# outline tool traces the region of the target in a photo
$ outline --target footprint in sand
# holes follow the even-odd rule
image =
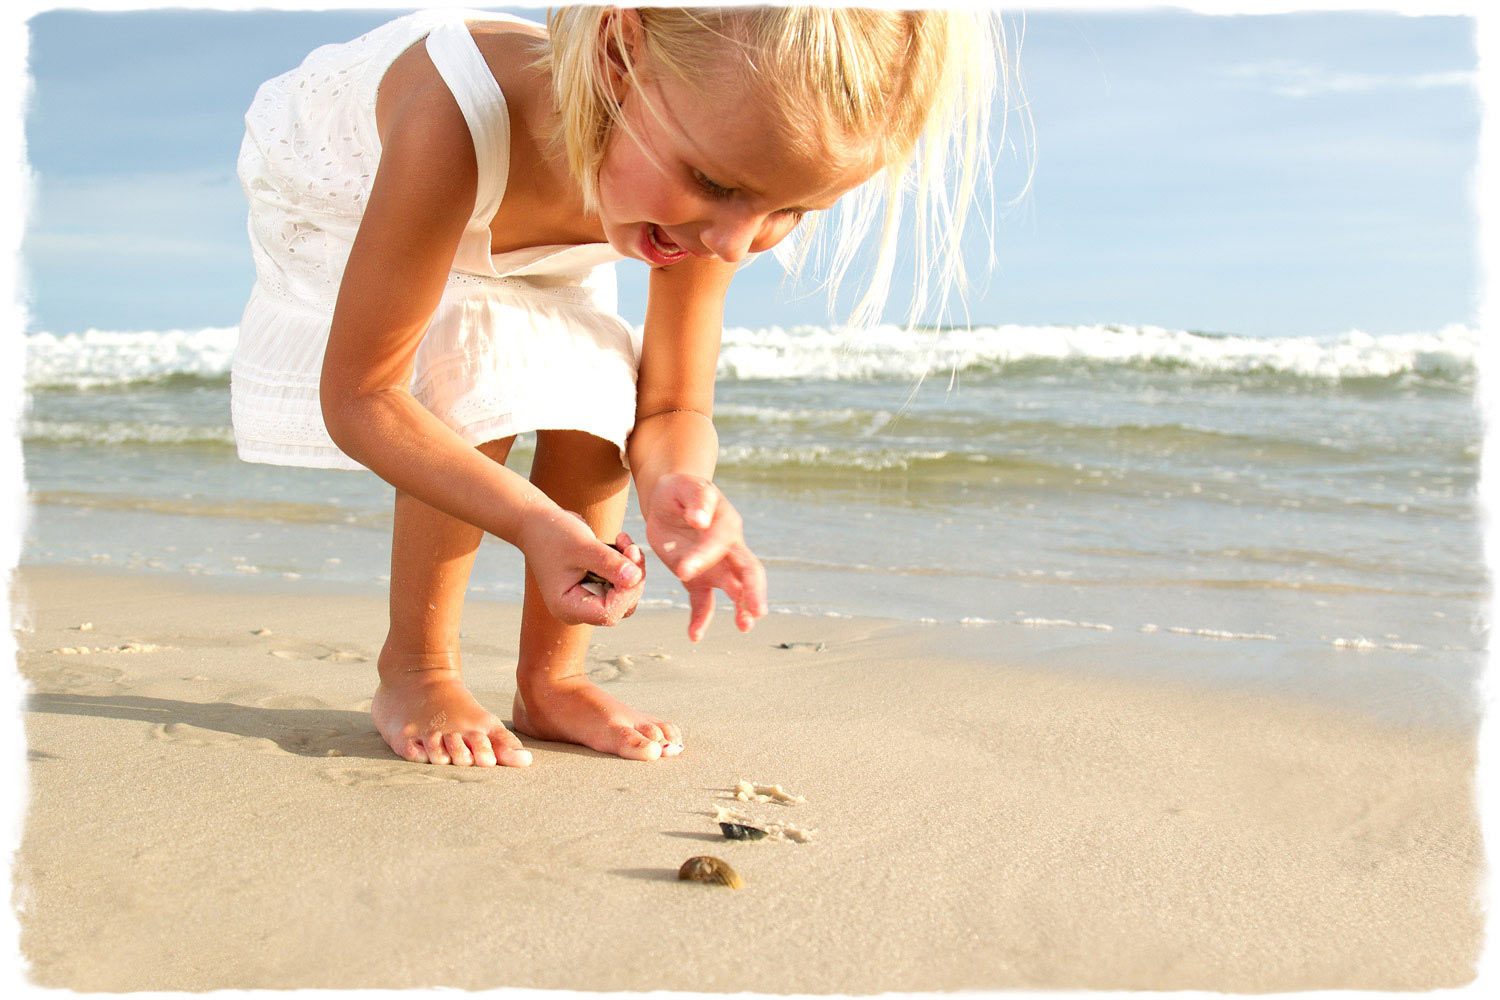
[[[276,693],[263,688],[251,688],[225,693],[218,702],[196,705],[187,715],[192,721],[155,724],[151,728],[152,738],[195,746],[217,746],[267,753],[318,757],[343,754],[350,750],[344,744],[363,735],[328,725],[306,724],[322,721],[305,717],[288,719],[258,711],[264,709],[274,712],[313,712],[327,710],[329,705],[312,696]]]
[[[151,734],[156,739],[193,746],[210,746],[227,747],[264,753],[279,754],[287,753],[271,739],[254,737],[204,728],[185,723],[166,723],[152,725]]]
[[[126,686],[128,675],[116,668],[72,662],[68,667],[43,665],[23,660],[21,669],[22,675],[40,691],[75,694],[111,694]]]
[[[274,730],[274,735],[258,736],[234,732],[228,729],[218,729],[177,722],[156,724],[151,727],[151,736],[159,740],[201,747],[211,746],[278,755],[307,756],[320,757],[343,754],[335,745],[349,735],[332,729],[314,730],[286,727],[267,727]]]
[[[439,768],[428,765],[405,762],[390,762],[347,767],[332,767],[324,770],[323,775],[329,780],[347,787],[396,786],[426,785],[490,780],[488,773],[503,770],[498,768],[469,768],[447,767]]]
[[[341,663],[368,662],[368,657],[355,651],[335,649],[324,645],[301,649],[274,649],[269,651],[269,655],[280,659],[301,660],[315,660],[324,662]]]
[[[631,674],[634,663],[631,657],[626,655],[619,655],[609,659],[595,662],[586,671],[588,678],[598,684],[606,683]]]

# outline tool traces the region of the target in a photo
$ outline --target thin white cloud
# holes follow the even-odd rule
[[[1477,74],[1472,71],[1449,71],[1425,73],[1373,73],[1341,71],[1283,60],[1273,60],[1228,67],[1223,71],[1226,76],[1246,80],[1276,95],[1297,99],[1327,94],[1346,94],[1398,89],[1426,89],[1444,87],[1477,87]]]
[[[225,170],[104,175],[54,175],[38,177],[34,206],[23,244],[23,253],[35,267],[87,253],[174,257],[214,256],[243,249],[245,207],[236,177]]]

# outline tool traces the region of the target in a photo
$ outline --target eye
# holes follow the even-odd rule
[[[692,174],[695,181],[705,194],[716,199],[727,199],[733,195],[734,189],[717,184],[699,171],[693,169]]]

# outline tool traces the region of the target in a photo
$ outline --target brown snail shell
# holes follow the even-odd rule
[[[744,885],[742,879],[724,860],[710,856],[695,856],[685,861],[679,870],[678,875],[679,880],[693,880],[711,884],[723,885],[736,890]]]

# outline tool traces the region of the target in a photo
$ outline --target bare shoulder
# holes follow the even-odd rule
[[[376,120],[383,139],[395,117],[414,109],[445,108],[454,104],[447,86],[428,55],[424,36],[399,55],[387,69],[378,87],[376,105]],[[469,29],[486,63],[504,93],[529,92],[540,82],[545,82],[541,73],[533,67],[546,39],[546,32],[538,26],[502,21],[470,23]]]
[[[470,31],[493,76],[507,96],[520,92],[530,92],[547,83],[545,75],[535,64],[544,52],[548,36],[545,29],[538,25],[505,21],[471,22]]]

